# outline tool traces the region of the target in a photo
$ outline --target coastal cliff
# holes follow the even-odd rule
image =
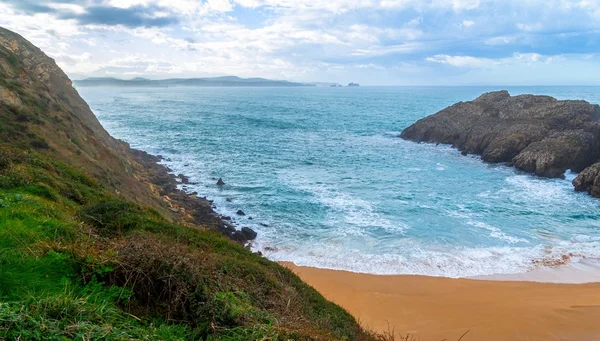
[[[101,125],[87,104],[74,89],[70,80],[58,66],[38,48],[14,33],[0,28],[0,55],[5,57],[0,63],[2,75],[0,79],[0,98],[2,126],[0,130],[0,140],[10,142],[23,148],[30,148],[60,161],[80,168],[96,178],[120,197],[157,210],[168,220],[217,230],[237,240],[245,241],[232,225],[224,221],[213,211],[211,202],[178,190],[178,179],[159,163],[160,158],[132,148],[125,142],[112,138]]]
[[[288,270],[250,251],[232,240],[245,241],[234,227],[223,222],[212,209],[211,201],[177,190],[178,179],[159,163],[160,158],[135,149],[109,135],[54,61],[19,35],[0,27],[0,339],[36,340],[41,339],[169,340],[240,340],[244,339],[295,340],[374,340],[376,336],[360,328],[356,320],[341,308],[328,301]]]
[[[512,96],[506,91],[499,91],[484,94],[472,101],[457,103],[435,114],[420,120],[404,130],[401,134],[401,138],[419,142],[450,144],[465,154],[480,154],[483,161],[493,163],[505,163],[527,172],[544,177],[562,177],[567,170],[581,173],[574,183],[577,190],[586,191],[595,196],[600,196],[600,190],[597,166],[591,166],[600,159],[600,106],[577,100],[559,101],[552,97],[528,95]]]

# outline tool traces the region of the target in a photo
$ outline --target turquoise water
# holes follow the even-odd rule
[[[426,88],[364,87],[360,88],[162,88],[156,89],[84,88],[78,89],[102,123],[113,136],[130,142],[133,147],[170,158],[168,165],[177,173],[185,173],[198,185],[188,187],[214,200],[219,212],[234,217],[240,226],[250,226],[260,233],[253,247],[271,259],[290,261],[303,265],[382,274],[420,274],[456,277],[530,271],[538,260],[553,260],[571,254],[575,261],[584,257],[600,258],[600,201],[574,191],[569,181],[575,175],[569,173],[566,180],[537,178],[500,165],[483,164],[476,156],[464,156],[447,146],[412,143],[398,139],[400,131],[415,121],[458,101],[472,99],[495,88],[473,87]],[[600,103],[600,88],[548,87],[508,87],[512,94],[533,93]],[[215,184],[220,176],[227,185],[220,189]],[[234,216],[238,208],[247,213],[245,217]]]

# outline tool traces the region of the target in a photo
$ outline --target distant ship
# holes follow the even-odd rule
[[[358,87],[361,86],[357,83],[354,83],[352,82],[348,84],[348,87]]]

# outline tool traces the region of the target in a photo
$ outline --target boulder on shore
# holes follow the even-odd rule
[[[600,198],[600,162],[592,165],[581,172],[579,174],[573,181],[574,186],[576,191],[586,192],[595,197]]]
[[[580,172],[600,160],[600,106],[579,100],[560,101],[548,96],[524,95],[512,96],[506,91],[485,93],[473,101],[460,102],[416,122],[401,133],[401,138],[411,141],[450,144],[465,154],[479,154],[484,161],[494,163],[506,163],[527,172],[546,177],[562,177],[567,169]],[[585,179],[580,178],[575,185],[581,190],[592,191],[589,186],[591,170]]]
[[[257,235],[257,232],[248,227],[242,227],[241,232],[243,233],[247,240],[252,240],[256,239]]]

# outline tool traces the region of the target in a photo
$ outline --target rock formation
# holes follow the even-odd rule
[[[573,180],[573,185],[575,186],[575,190],[580,191],[587,192],[591,195],[595,197],[600,198],[600,162],[594,164],[583,171]]]
[[[543,177],[562,177],[567,169],[582,173],[575,181],[576,189],[592,193],[600,193],[600,187],[592,191],[594,169],[583,171],[600,159],[600,106],[577,100],[560,101],[548,96],[540,96],[528,95],[512,96],[506,91],[485,93],[473,101],[457,103],[435,114],[420,120],[403,131],[400,137],[413,141],[450,144],[465,154],[479,154],[484,161],[494,163],[504,162],[517,168]]]

